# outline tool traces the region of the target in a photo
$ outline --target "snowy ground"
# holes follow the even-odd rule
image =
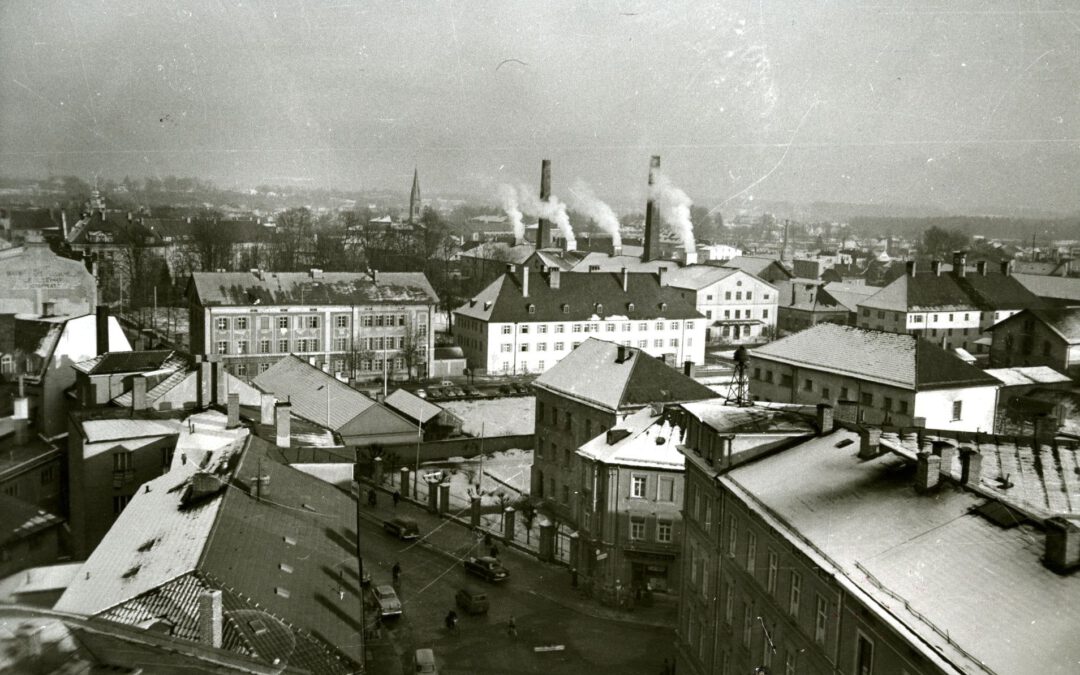
[[[528,435],[534,432],[534,419],[535,397],[511,397],[483,400],[440,402],[442,406],[463,420],[462,432],[479,437],[482,429],[485,436]]]
[[[465,458],[457,457],[441,461],[424,463],[421,468],[422,473],[435,473],[441,471],[450,477],[452,499],[466,503],[476,492],[478,484],[485,504],[489,502],[489,496],[493,497],[493,501],[497,501],[498,496],[505,495],[514,500],[528,493],[530,482],[530,469],[533,458],[532,450],[513,449],[490,454],[483,458],[483,480],[481,484],[479,477],[481,462],[479,458]]]

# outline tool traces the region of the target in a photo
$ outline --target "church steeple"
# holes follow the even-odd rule
[[[409,203],[409,224],[417,224],[420,220],[422,208],[422,203],[418,178],[418,170],[414,167],[414,174]]]

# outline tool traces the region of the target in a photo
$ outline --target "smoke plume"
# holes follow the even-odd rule
[[[692,201],[685,192],[674,186],[668,177],[662,173],[656,171],[651,197],[657,202],[662,220],[678,234],[685,251],[689,253],[694,252],[696,248],[690,212]]]
[[[523,212],[531,216],[548,220],[555,224],[559,229],[566,242],[568,248],[576,248],[576,241],[568,215],[566,205],[559,200],[555,195],[550,195],[547,200],[541,200],[529,190],[526,186],[522,185],[519,190],[520,202],[519,208]]]
[[[622,247],[619,219],[609,205],[598,199],[587,184],[579,179],[570,191],[574,198],[573,203],[575,208],[585,214],[596,223],[603,230],[611,234],[613,247]]]
[[[512,226],[515,239],[515,244],[525,243],[525,229],[523,221],[523,214],[519,207],[518,197],[517,192],[513,186],[505,184],[501,184],[498,188],[500,199],[502,203],[502,207],[509,219]]]

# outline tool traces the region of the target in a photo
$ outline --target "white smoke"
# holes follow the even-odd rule
[[[548,220],[555,224],[559,229],[566,242],[567,248],[571,249],[576,247],[576,241],[568,215],[566,205],[555,196],[551,195],[545,200],[541,200],[529,190],[526,186],[522,185],[518,192],[520,199],[520,210],[526,214],[531,216]]]
[[[498,190],[503,209],[509,219],[512,226],[516,244],[524,243],[525,239],[525,229],[523,221],[523,214],[519,207],[519,202],[517,192],[513,186],[506,184],[502,184],[498,186]]]
[[[575,208],[585,214],[596,223],[603,230],[611,234],[613,247],[622,247],[619,221],[614,211],[605,203],[596,197],[588,185],[583,181],[579,179],[570,191],[574,198],[573,202]]]
[[[662,220],[677,233],[686,252],[691,253],[695,251],[696,247],[690,213],[692,201],[685,192],[674,186],[668,177],[657,170],[654,175],[651,198],[657,202]]]

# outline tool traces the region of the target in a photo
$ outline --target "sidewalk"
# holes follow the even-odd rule
[[[527,574],[515,574],[510,581],[513,588],[554,602],[570,610],[600,619],[673,629],[677,620],[677,599],[658,594],[652,607],[638,607],[631,611],[616,610],[585,597],[581,592],[571,587],[570,573],[565,565],[543,562],[516,547],[500,546],[500,556],[514,561],[516,567],[530,568]],[[377,507],[364,506],[362,516],[376,523],[398,515],[414,518],[420,526],[421,535],[419,545],[459,561],[469,555],[485,555],[481,538],[476,537],[467,523],[429,513],[424,505],[405,499],[394,509],[390,491],[380,485],[380,497]],[[469,513],[467,508],[457,515],[465,520]],[[365,492],[371,488],[371,483],[367,482],[361,484]]]

